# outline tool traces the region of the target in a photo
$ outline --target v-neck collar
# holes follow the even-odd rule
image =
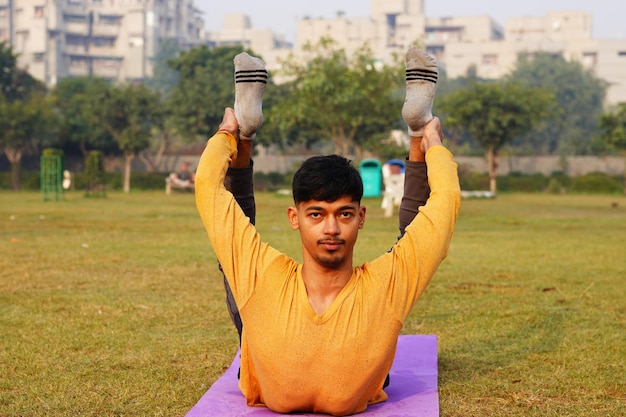
[[[345,300],[354,290],[356,286],[356,275],[353,268],[353,273],[350,279],[342,289],[330,305],[323,313],[318,315],[314,310],[309,301],[306,287],[302,275],[302,265],[300,265],[297,271],[297,277],[299,284],[298,294],[299,302],[303,305],[303,310],[309,320],[315,324],[323,324],[329,320],[337,311],[341,307]]]

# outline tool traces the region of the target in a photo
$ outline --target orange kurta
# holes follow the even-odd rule
[[[426,155],[431,197],[391,251],[370,262],[354,268],[352,277],[328,309],[318,316],[310,306],[301,273],[302,266],[291,258],[264,243],[223,184],[229,161],[236,156],[236,141],[230,134],[219,133],[210,139],[200,161],[196,175],[196,200],[198,209],[212,245],[226,275],[240,310],[243,323],[240,388],[249,405],[263,405],[277,412],[311,412],[346,415],[365,411],[367,405],[387,400],[382,384],[393,363],[398,335],[409,312],[426,287],[438,266],[446,256],[460,204],[460,192],[456,164],[447,150],[440,146],[431,148]]]

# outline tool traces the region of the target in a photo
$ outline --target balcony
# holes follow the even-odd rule
[[[89,35],[89,24],[86,22],[64,22],[64,30],[66,33],[85,36]]]
[[[108,24],[97,23],[92,26],[92,36],[113,37],[117,37],[119,33],[120,27],[121,26]]]
[[[94,65],[93,70],[93,75],[96,76],[109,79],[118,79],[120,71],[119,67],[114,66],[102,65]]]
[[[86,65],[72,65],[68,67],[68,72],[70,76],[87,76],[91,75],[90,72],[89,67]]]
[[[85,45],[70,45],[66,44],[64,48],[65,52],[70,55],[83,55],[87,54],[87,49]]]

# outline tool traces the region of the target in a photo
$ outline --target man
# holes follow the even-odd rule
[[[304,262],[300,264],[262,241],[255,229],[224,184],[228,166],[243,168],[250,164],[250,143],[261,124],[262,77],[236,86],[235,110],[226,109],[219,131],[209,141],[200,161],[196,177],[196,196],[197,208],[236,302],[242,321],[240,387],[248,405],[263,405],[277,412],[312,412],[347,415],[364,411],[368,405],[387,400],[383,385],[393,362],[398,335],[405,319],[446,255],[458,211],[460,195],[456,166],[451,155],[441,144],[441,126],[430,110],[436,82],[436,63],[423,52],[412,49],[407,54],[407,99],[402,111],[412,137],[408,163],[426,160],[432,194],[416,217],[417,205],[400,212],[402,236],[392,250],[357,268],[352,265],[354,244],[365,221],[366,208],[361,205],[362,185],[358,172],[346,159],[336,156],[315,157],[306,161],[293,178],[294,205],[287,212],[290,227],[300,232]],[[265,69],[260,60],[244,55],[235,58],[236,80],[239,74],[254,74]],[[402,217],[414,217],[404,231]]]
[[[181,165],[181,171],[177,172],[172,172],[166,179],[166,194],[171,194],[171,188],[178,188],[192,190],[194,189],[195,175],[190,171],[188,162],[183,162]]]

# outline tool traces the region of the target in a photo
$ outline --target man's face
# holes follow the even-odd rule
[[[331,202],[312,200],[300,203],[288,209],[288,216],[291,227],[300,232],[303,249],[303,256],[305,260],[311,259],[326,268],[335,269],[348,264],[352,267],[352,258],[354,246],[358,235],[358,230],[362,228],[364,223],[366,208],[347,196]]]

